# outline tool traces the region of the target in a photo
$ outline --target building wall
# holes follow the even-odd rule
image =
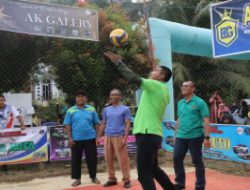
[[[52,99],[59,98],[63,96],[63,92],[59,89],[58,88],[55,81],[54,80],[50,80],[50,83],[44,84],[43,82],[45,81],[41,80],[40,79],[38,83],[34,85],[34,95],[33,100],[34,100],[41,103],[47,103],[47,101]],[[50,91],[46,93],[45,90]],[[47,88],[45,87],[46,85],[47,87]],[[49,86],[51,87],[48,87]]]
[[[39,66],[39,70],[38,72],[34,74],[34,79],[36,79],[36,83],[32,85],[33,99],[33,100],[38,102],[39,103],[44,104],[46,105],[49,100],[62,97],[64,95],[62,91],[60,89],[59,90],[55,81],[55,75],[51,72],[50,71],[51,66],[47,66],[46,64],[42,63],[40,63]]]

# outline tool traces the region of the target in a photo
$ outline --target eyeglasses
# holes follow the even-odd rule
[[[122,96],[119,94],[110,94],[110,96]]]

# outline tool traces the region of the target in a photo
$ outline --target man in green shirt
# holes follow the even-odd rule
[[[204,100],[203,100],[194,94],[195,88],[195,84],[191,81],[187,81],[182,84],[181,89],[182,94],[184,98],[178,102],[178,108],[177,113],[178,117],[176,125],[176,129],[174,141],[175,141],[174,154],[174,166],[176,177],[176,188],[179,190],[185,190],[185,173],[183,161],[185,157],[188,150],[189,150],[192,158],[193,163],[196,169],[196,190],[205,190],[205,169],[202,158],[202,148],[203,140],[205,148],[210,148],[210,144],[209,137],[210,133],[209,116],[209,110],[207,105]]]
[[[105,54],[116,66],[123,76],[133,83],[138,85],[143,91],[137,113],[135,119],[134,124],[133,133],[136,137],[137,149],[137,162],[138,178],[144,190],[156,190],[154,179],[161,185],[164,190],[176,190],[169,178],[162,169],[158,166],[158,162],[157,153],[161,146],[162,138],[162,121],[165,110],[170,98],[168,89],[166,83],[171,79],[172,73],[170,69],[166,67],[162,66],[156,67],[150,74],[149,80],[142,78],[129,69],[122,61],[120,56],[115,54],[111,52],[106,52]]]

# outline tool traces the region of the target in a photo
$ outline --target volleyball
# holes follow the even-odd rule
[[[118,46],[125,46],[128,42],[128,37],[129,39],[127,32],[125,30],[121,29],[117,29],[113,30],[110,34],[110,41],[113,45]]]

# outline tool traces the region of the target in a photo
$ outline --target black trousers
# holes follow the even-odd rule
[[[202,146],[204,139],[203,135],[201,137],[190,139],[185,139],[177,138],[175,143],[173,160],[174,162],[174,167],[176,175],[176,183],[182,186],[185,186],[186,177],[185,173],[184,164],[183,162],[186,155],[189,149],[192,159],[192,161],[195,167],[196,171],[196,190],[204,190],[205,188],[205,167],[203,162],[202,153]]]
[[[71,148],[72,155],[71,164],[72,172],[71,174],[73,179],[81,179],[81,170],[82,156],[84,150],[86,157],[86,161],[90,178],[93,179],[97,178],[96,177],[97,167],[97,150],[96,143],[95,139],[90,139],[92,140],[75,141],[75,145]]]
[[[175,188],[173,184],[167,175],[158,165],[158,151],[161,146],[162,140],[161,136],[147,134],[147,135],[142,134],[138,134],[137,136],[136,134],[137,154],[137,161],[138,179],[142,186],[143,190],[156,190],[154,179],[161,185],[164,190],[175,190]]]

